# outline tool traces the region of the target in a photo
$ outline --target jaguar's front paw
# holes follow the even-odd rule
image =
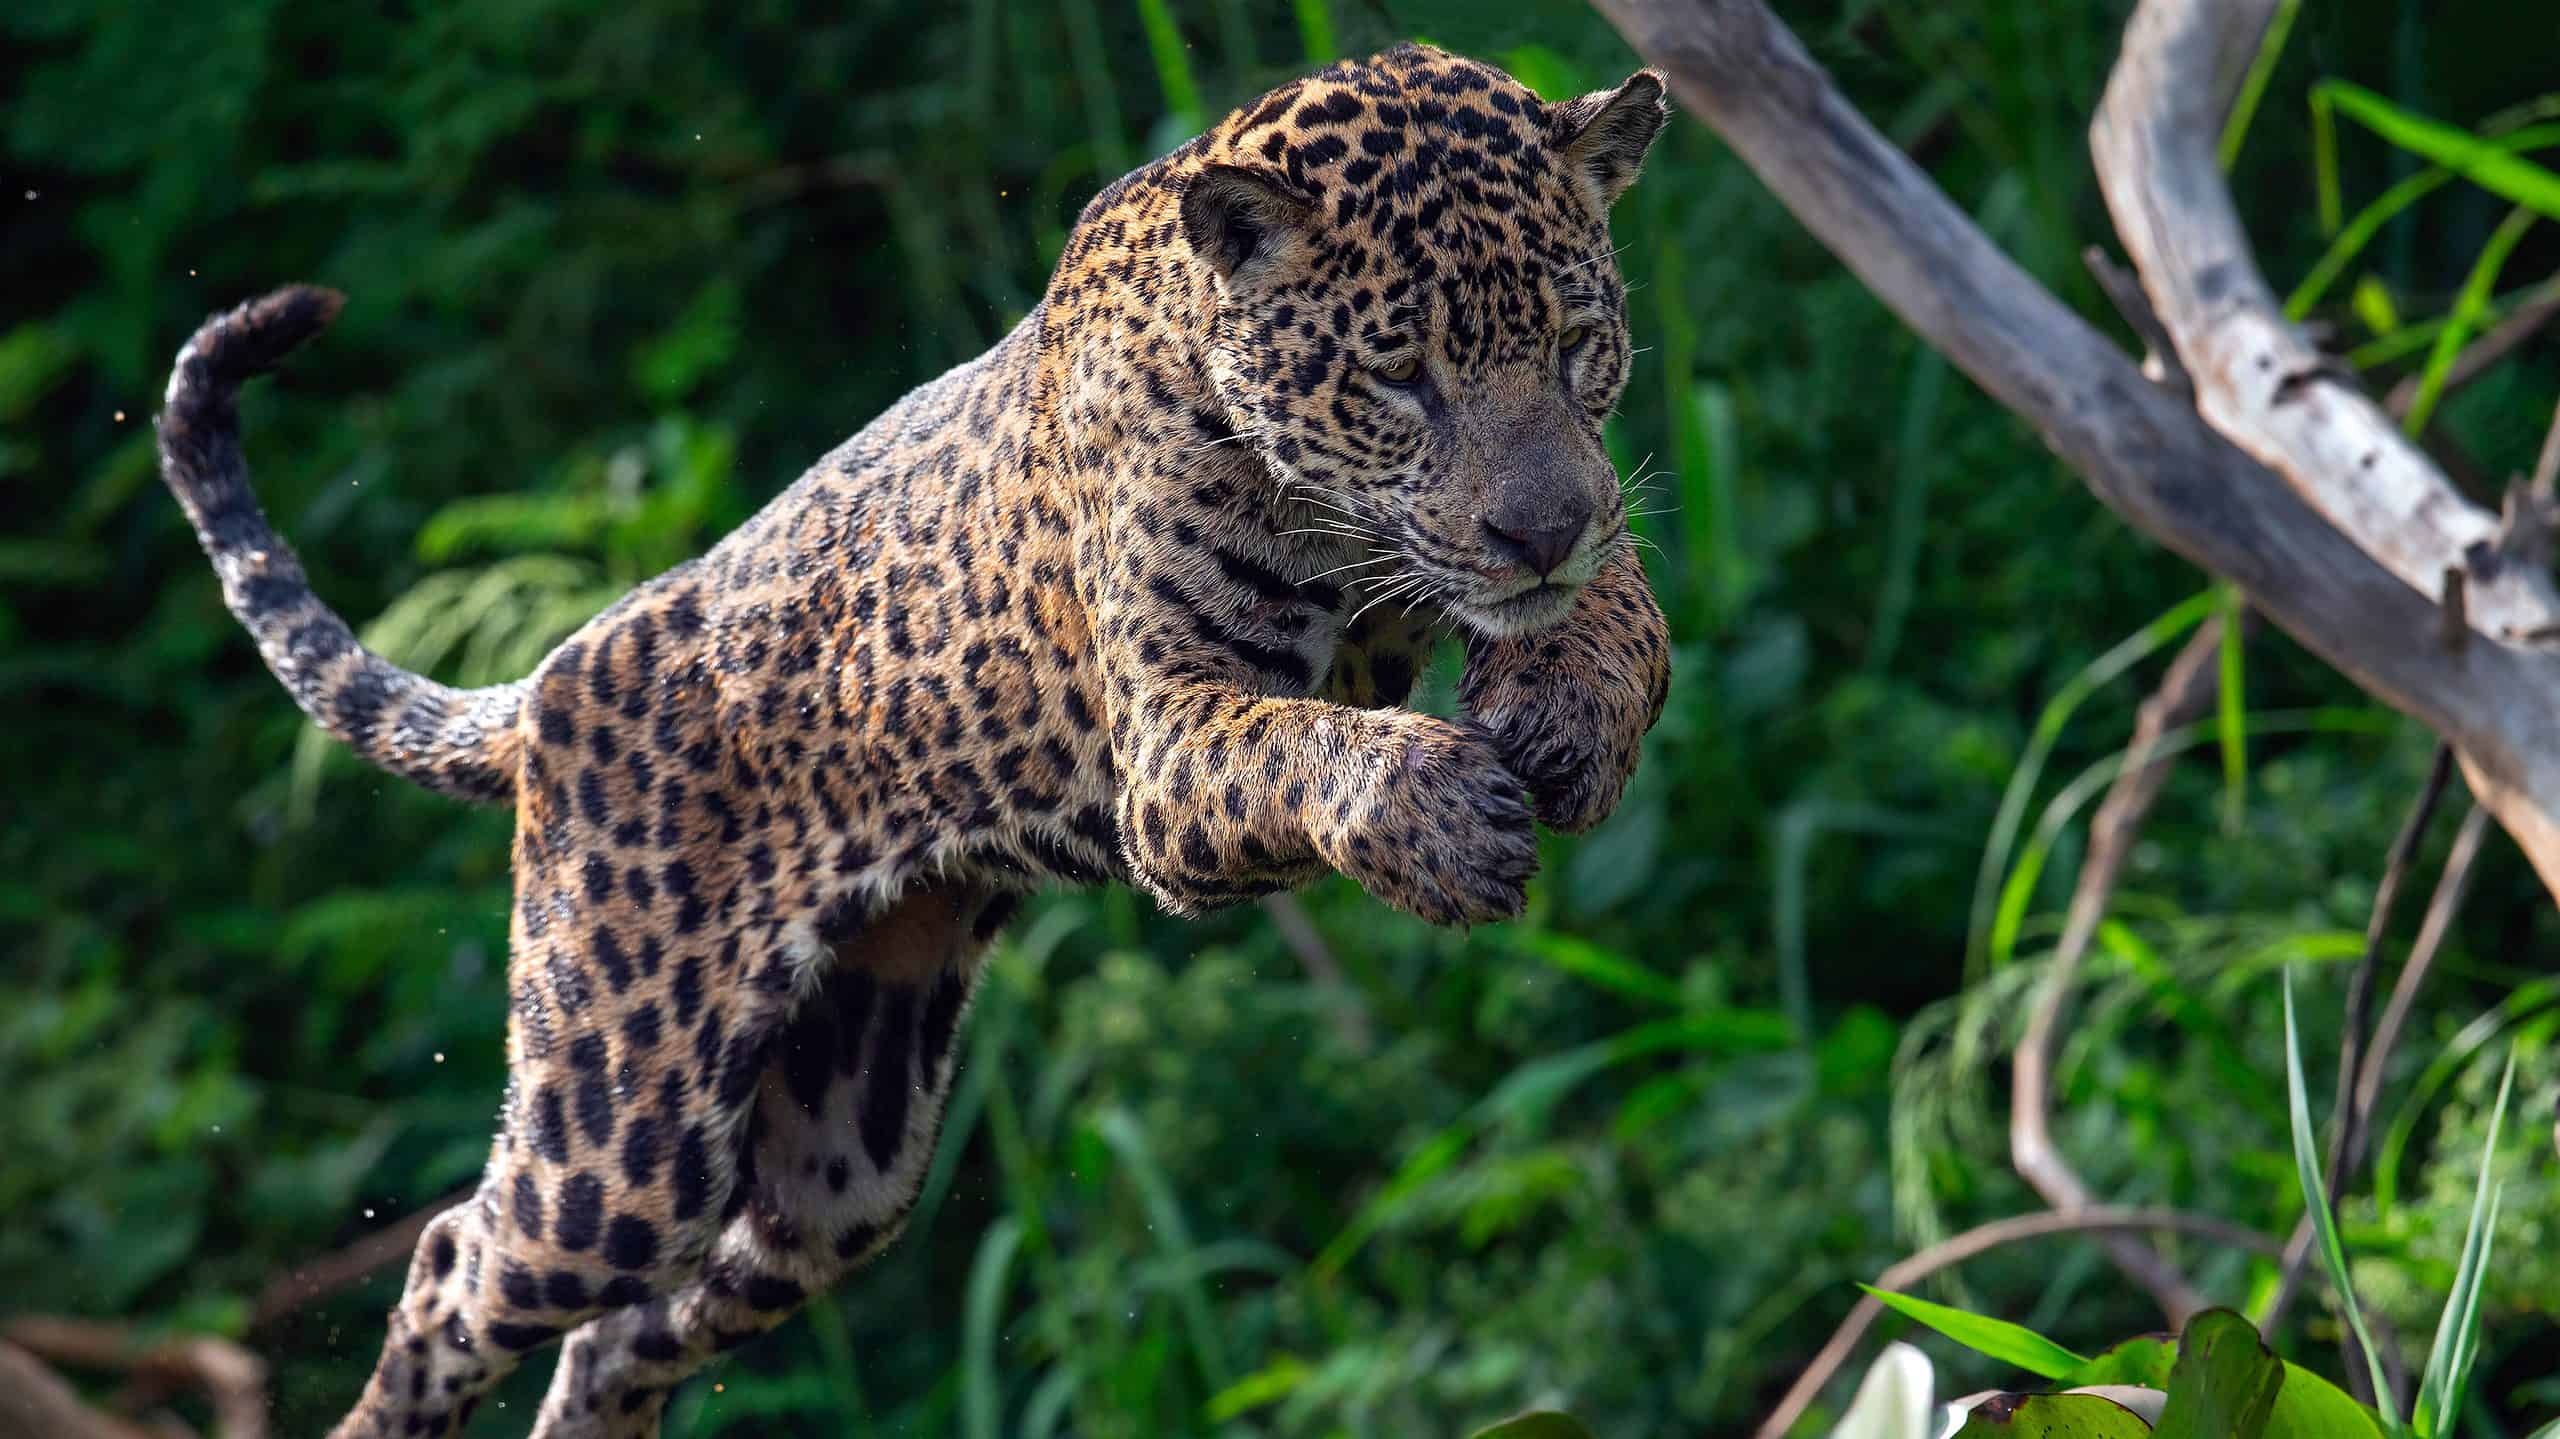
[[[1518,915],[1537,861],[1533,817],[1523,800],[1524,786],[1484,731],[1417,714],[1388,715],[1383,741],[1369,752],[1373,770],[1365,784],[1347,795],[1341,815],[1325,827],[1323,847],[1332,863],[1378,898],[1434,923],[1469,926]]]
[[[1460,688],[1461,704],[1490,735],[1511,769],[1528,785],[1539,818],[1556,829],[1576,833],[1598,824],[1616,807],[1636,767],[1643,737],[1659,715],[1668,683],[1667,650],[1658,613],[1647,598],[1639,612],[1619,616],[1623,632],[1613,637],[1554,632],[1472,645]]]

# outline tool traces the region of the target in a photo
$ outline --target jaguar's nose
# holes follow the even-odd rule
[[[1578,502],[1541,513],[1506,514],[1498,511],[1483,518],[1484,539],[1491,554],[1502,560],[1527,566],[1543,579],[1553,573],[1570,556],[1589,523],[1591,506]]]

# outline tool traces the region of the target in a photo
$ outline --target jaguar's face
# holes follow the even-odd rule
[[[1632,351],[1606,217],[1665,118],[1660,82],[1647,72],[1608,92],[1549,107],[1497,70],[1408,46],[1358,66],[1340,66],[1241,113],[1219,135],[1255,163],[1211,163],[1190,180],[1183,217],[1194,251],[1220,275],[1210,366],[1222,403],[1319,528],[1335,530],[1364,552],[1354,592],[1432,604],[1481,633],[1514,635],[1560,620],[1625,532],[1625,498],[1601,442],[1601,425],[1626,383]]]

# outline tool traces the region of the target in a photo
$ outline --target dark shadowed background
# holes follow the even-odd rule
[[[1085,197],[1240,101],[1317,61],[1416,35],[1498,62],[1550,97],[1615,83],[1637,62],[1594,14],[1565,3],[1147,0],[939,4],[483,0],[408,6],[27,0],[0,10],[0,935],[0,1307],[241,1336],[274,1364],[279,1432],[316,1433],[361,1386],[392,1276],[250,1325],[262,1286],[473,1179],[499,1098],[508,820],[403,789],[320,745],[255,659],[153,469],[148,423],[175,347],[204,314],[287,279],[343,288],[344,320],[245,405],[256,484],[325,596],[393,657],[464,683],[510,677],[625,586],[703,548],[905,389],[979,350],[1025,312]],[[937,1168],[910,1236],[871,1272],[679,1396],[671,1434],[1438,1436],[1537,1401],[1570,1405],[1604,1437],[1734,1432],[1766,1408],[1878,1269],[1933,1237],[2037,1203],[2006,1166],[2006,1053],[2078,862],[2091,790],[2208,581],[2118,525],[2028,433],[1920,347],[1694,122],[1676,120],[1616,220],[1641,360],[1613,439],[1623,463],[1668,467],[1652,569],[1678,642],[1673,695],[1627,804],[1593,836],[1551,841],[1524,921],[1463,936],[1432,931],[1331,880],[1305,896],[1312,939],[1251,908],[1184,925],[1124,892],[1035,905],[994,966]],[[2276,973],[2294,963],[2320,1074],[2383,856],[2431,743],[2270,632],[2260,634],[2228,722],[2184,760],[2132,863],[2059,1058],[2059,1138],[2100,1193],[2288,1230],[2299,1212],[2285,1130]],[[2401,1331],[2424,1335],[2452,1270],[2497,1061],[2524,1041],[2477,1433],[2554,1408],[2553,916],[2532,877],[2497,838],[2393,1070],[2375,1187],[2345,1207],[2359,1284]],[[2082,139],[2126,6],[2027,0],[1807,0],[1778,7],[1861,106],[2045,284],[2103,316],[2076,252],[2107,234]],[[2338,76],[2462,128],[2513,128],[2560,53],[2544,4],[2352,0],[2307,8],[2247,141],[2235,182],[2271,280],[2290,287],[2327,245],[2306,93]],[[2416,369],[2507,204],[2454,184],[2383,229],[2313,311],[2377,389]],[[1929,1290],[2093,1346],[2157,1319],[2085,1242],[2002,1249]],[[2538,341],[2445,401],[2434,441],[2489,480],[2529,466],[2560,386],[2560,346]],[[2419,164],[2343,124],[2332,163],[2349,214]],[[2217,1299],[2264,1297],[2266,1266],[2189,1242],[2177,1252]],[[2560,261],[2552,226],[2529,233],[2490,291],[2511,307]],[[474,1433],[521,1433],[548,1361],[531,1366]],[[2293,1356],[2337,1372],[2317,1302]],[[1931,1341],[1961,1390],[1999,1372]]]

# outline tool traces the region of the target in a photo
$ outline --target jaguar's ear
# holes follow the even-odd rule
[[[1189,178],[1180,200],[1181,221],[1192,250],[1222,277],[1232,280],[1239,271],[1268,258],[1280,240],[1300,227],[1312,216],[1316,202],[1291,186],[1276,172],[1225,164],[1210,164]]]
[[[1563,163],[1586,184],[1596,209],[1603,214],[1634,181],[1645,156],[1670,115],[1663,80],[1659,72],[1649,69],[1638,72],[1614,90],[1595,92],[1549,108],[1549,143]]]

